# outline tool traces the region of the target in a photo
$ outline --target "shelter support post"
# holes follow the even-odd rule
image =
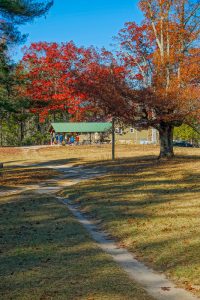
[[[90,132],[90,146],[92,143],[92,134]]]

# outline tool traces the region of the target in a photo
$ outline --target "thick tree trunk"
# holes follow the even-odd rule
[[[173,147],[173,127],[171,124],[163,123],[161,124],[160,125],[159,133],[160,145],[160,153],[159,158],[171,158],[174,156]]]

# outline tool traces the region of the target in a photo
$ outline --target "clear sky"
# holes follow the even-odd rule
[[[138,0],[53,0],[55,1],[54,5],[44,19],[44,17],[37,19],[32,23],[21,27],[21,32],[29,34],[26,45],[30,45],[30,43],[42,41],[53,42],[66,42],[72,40],[79,46],[87,46],[91,45],[108,48],[112,42],[112,37],[122,28],[124,23],[128,21],[133,21],[140,22],[142,15],[138,7]],[[21,56],[21,49],[16,49],[14,56],[18,60]]]

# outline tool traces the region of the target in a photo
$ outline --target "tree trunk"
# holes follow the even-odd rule
[[[20,140],[21,144],[22,144],[24,137],[24,122],[22,121],[20,121]]]
[[[2,148],[3,140],[3,138],[2,140],[3,136],[3,131],[2,133],[3,127],[2,129],[3,125],[2,118],[0,120],[0,127],[1,133],[0,131],[1,145]],[[3,163],[0,162],[0,169],[3,168]],[[0,173],[1,175],[3,174],[1,173]]]
[[[0,122],[0,145],[2,148],[3,144],[3,121],[1,117]]]
[[[174,156],[173,147],[173,127],[171,124],[163,123],[161,124],[160,125],[159,133],[160,145],[160,153],[159,158],[171,158]]]
[[[53,113],[53,122],[56,122],[56,114],[54,110]]]
[[[66,123],[67,119],[67,111],[62,111],[62,115],[63,121],[65,121]]]
[[[36,117],[36,127],[38,132],[41,132],[40,119],[39,114],[37,114]]]

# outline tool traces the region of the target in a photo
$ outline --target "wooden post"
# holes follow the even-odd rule
[[[90,146],[92,143],[92,134],[90,132]]]
[[[115,120],[113,117],[112,122],[112,160],[115,160]]]

